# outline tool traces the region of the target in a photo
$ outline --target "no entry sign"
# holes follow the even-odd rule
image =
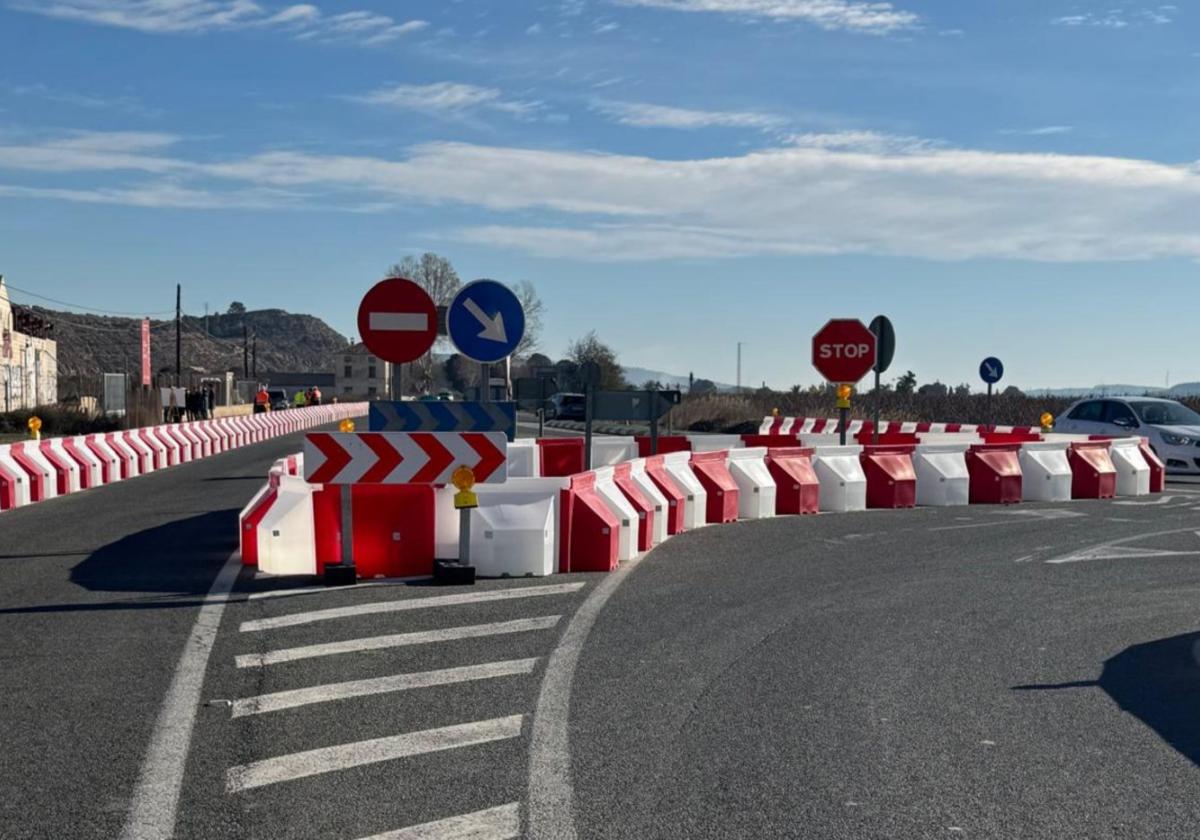
[[[433,345],[437,336],[438,320],[436,307],[427,293],[413,281],[402,278],[388,278],[378,283],[367,292],[360,305],[357,319],[359,335],[366,346],[375,356],[394,364],[402,364],[421,358]]]
[[[864,377],[875,365],[877,341],[876,337],[861,321],[854,319],[835,319],[828,322],[813,338],[813,365],[828,381],[838,383],[855,383]]]

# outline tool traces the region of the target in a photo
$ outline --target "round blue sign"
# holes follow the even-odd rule
[[[980,370],[980,376],[983,381],[988,384],[994,384],[999,382],[1003,378],[1004,372],[1004,367],[1002,362],[998,359],[994,357],[988,357],[981,363]]]
[[[488,364],[498,362],[513,354],[522,340],[525,330],[525,315],[519,299],[509,287],[497,281],[484,279],[469,283],[458,292],[447,311],[447,330],[453,343],[462,355],[477,362]]]

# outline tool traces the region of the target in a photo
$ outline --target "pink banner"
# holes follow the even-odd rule
[[[150,386],[151,382],[151,360],[150,337],[150,321],[144,318],[141,325],[141,350],[142,372],[142,386]]]

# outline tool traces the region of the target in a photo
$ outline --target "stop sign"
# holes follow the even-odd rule
[[[854,319],[833,319],[813,336],[813,365],[828,381],[838,383],[856,383],[872,369],[876,359],[876,337],[861,321]]]
[[[393,277],[379,282],[368,291],[360,304],[357,321],[359,334],[364,345],[376,356],[394,364],[403,364],[420,358],[432,347],[437,337],[438,319],[435,304],[428,294],[416,283],[408,279]]]

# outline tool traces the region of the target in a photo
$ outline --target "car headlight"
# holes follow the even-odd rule
[[[1193,438],[1185,436],[1177,435],[1163,432],[1161,435],[1164,443],[1171,446],[1186,446],[1193,443]]]

